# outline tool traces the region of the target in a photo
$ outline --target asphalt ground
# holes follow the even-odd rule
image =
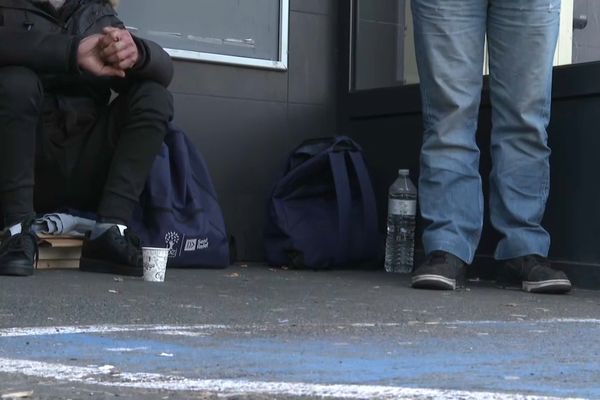
[[[168,270],[166,283],[146,283],[140,279],[67,270],[38,271],[29,278],[0,277],[0,398],[69,399],[198,399],[229,398],[252,399],[375,398],[439,399],[600,398],[600,292],[576,289],[569,295],[536,295],[514,290],[501,290],[486,282],[470,282],[468,289],[454,292],[411,290],[406,276],[370,271],[330,271],[322,272],[273,269],[259,265],[235,266],[222,270]]]

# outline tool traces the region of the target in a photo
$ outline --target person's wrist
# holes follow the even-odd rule
[[[133,62],[130,68],[133,69],[137,67],[140,59],[139,54],[139,50],[135,55],[133,61]]]
[[[69,71],[76,73],[81,73],[81,67],[80,58],[81,60],[80,51],[80,46],[82,38],[78,36],[74,36],[72,40],[71,45],[69,52]]]
[[[135,62],[131,68],[132,69],[138,69],[143,67],[146,61],[146,53],[145,53],[142,41],[138,38],[132,34],[132,38],[137,50],[136,58]]]

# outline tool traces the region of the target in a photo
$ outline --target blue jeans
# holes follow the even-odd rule
[[[426,254],[439,250],[450,252],[468,263],[472,262],[481,234],[483,219],[483,199],[479,163],[480,153],[475,141],[481,92],[485,37],[487,33],[490,62],[490,83],[492,110],[491,150],[493,166],[490,177],[490,215],[492,223],[502,236],[495,253],[496,259],[507,259],[530,254],[547,255],[550,242],[549,234],[541,225],[549,189],[549,155],[546,130],[550,117],[552,65],[559,29],[560,0],[412,0],[417,61],[421,84],[424,129],[419,186],[419,197],[422,217],[430,223],[424,231],[423,241]]]

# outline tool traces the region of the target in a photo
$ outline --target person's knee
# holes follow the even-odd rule
[[[170,121],[173,116],[173,99],[171,94],[164,86],[152,81],[142,81],[137,83],[130,89],[129,98],[129,104],[130,110],[135,110],[144,113],[150,112],[156,117],[165,121]]]
[[[19,112],[34,112],[39,111],[39,107],[43,98],[43,87],[39,77],[33,70],[23,67],[2,67],[0,70],[0,101],[2,101],[3,107],[9,107]]]

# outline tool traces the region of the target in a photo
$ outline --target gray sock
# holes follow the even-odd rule
[[[19,223],[8,228],[8,230],[12,236],[19,234],[22,232],[22,225],[23,224]]]

